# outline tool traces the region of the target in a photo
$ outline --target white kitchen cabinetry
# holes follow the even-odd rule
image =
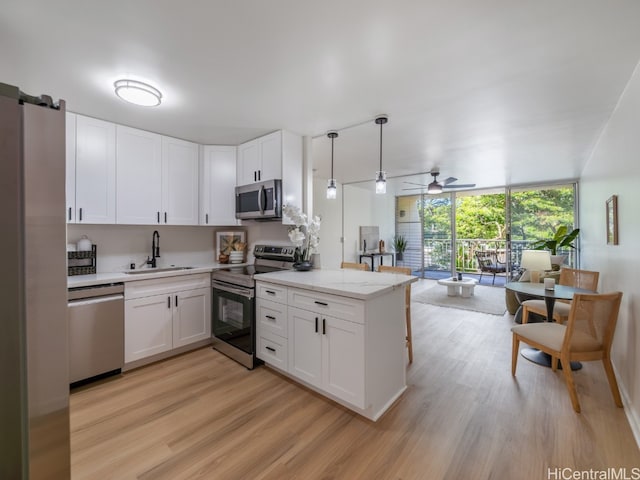
[[[75,216],[76,223],[114,224],[116,219],[116,128],[115,124],[76,114],[75,188]]]
[[[289,373],[303,381],[320,388],[330,394],[359,408],[364,408],[365,381],[364,358],[364,325],[327,315],[326,310],[331,310],[321,307],[314,311],[300,309],[289,304],[288,311],[289,325]]]
[[[169,137],[162,137],[162,207],[164,223],[175,225],[198,225],[199,202],[198,187],[198,145],[194,143]]]
[[[238,168],[237,179],[238,185],[244,185],[256,182],[282,178],[283,132],[278,131],[242,144],[238,148]]]
[[[198,225],[198,146],[195,144],[145,131],[122,126],[117,126],[117,224],[155,225],[159,224],[178,225]]]
[[[404,307],[404,288],[379,287],[379,293],[362,295],[359,287],[377,279],[376,274],[360,272],[364,276],[345,275],[341,272],[319,271],[310,273],[282,272],[260,275],[270,277],[256,280],[257,314],[257,356],[270,367],[372,420],[377,420],[406,389],[405,370],[406,361]],[[327,286],[342,281],[341,294],[326,292]],[[285,311],[287,331],[283,331]],[[316,291],[316,285],[322,285],[323,291]],[[348,282],[354,282],[351,290]]]
[[[288,342],[287,291],[286,287],[260,283],[256,287],[256,327],[257,357],[274,366],[284,371],[288,371]]]
[[[286,131],[278,131],[238,146],[237,165],[237,185],[244,185],[260,181],[275,179],[282,179],[282,199],[283,205],[293,205],[303,209],[303,158],[302,137]],[[288,224],[293,222],[289,219],[283,216],[283,223]]]
[[[144,225],[160,223],[162,203],[162,137],[154,133],[117,125],[117,224],[135,224]]]
[[[211,335],[211,294],[209,274],[197,274],[125,283],[125,364],[145,359],[152,361],[157,359],[156,355],[204,340],[209,340]]]
[[[76,223],[76,209],[75,204],[76,186],[75,188],[76,176],[75,172],[76,164],[76,115],[67,111],[65,115],[66,123],[66,137],[65,141],[66,149],[66,182],[65,186],[66,200],[66,218],[68,223]]]
[[[199,221],[200,225],[211,225],[218,226],[237,225],[238,221],[235,217],[236,156],[237,150],[235,146],[219,146],[209,145],[201,148],[200,169],[199,179],[200,183],[200,216]]]

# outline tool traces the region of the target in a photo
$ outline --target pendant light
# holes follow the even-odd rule
[[[337,194],[337,190],[336,181],[334,177],[334,139],[338,137],[338,132],[334,131],[331,131],[326,134],[331,140],[331,177],[328,181],[327,190],[327,199],[336,199]]]
[[[380,125],[380,168],[376,175],[376,194],[386,194],[386,173],[382,169],[382,126],[389,121],[387,115],[381,115],[374,120],[376,124]]]

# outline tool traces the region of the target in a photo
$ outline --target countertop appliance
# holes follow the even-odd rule
[[[256,326],[255,311],[255,282],[254,275],[282,270],[291,270],[294,262],[294,246],[285,246],[256,245],[253,252],[255,260],[253,265],[233,267],[212,271],[212,347],[251,369],[256,365],[255,351],[256,347],[255,330]]]
[[[266,220],[282,218],[282,181],[278,179],[266,181],[235,187],[236,211],[236,219]]]
[[[75,385],[94,378],[120,373],[124,363],[124,287],[122,283],[72,288],[68,292],[69,322],[69,383]]]
[[[0,245],[4,257],[0,279],[3,296],[3,319],[0,340],[0,375],[2,379],[2,393],[0,397],[0,424],[2,428],[2,459],[0,463],[0,478],[23,479],[70,478],[68,337],[67,332],[67,287],[65,197],[65,102],[61,99],[57,105],[48,96],[34,97],[23,94],[18,87],[0,83],[0,199],[2,203],[0,222],[3,226]]]

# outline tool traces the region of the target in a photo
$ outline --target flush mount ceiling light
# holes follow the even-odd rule
[[[331,131],[326,134],[331,140],[331,177],[328,181],[327,190],[327,199],[336,199],[337,193],[336,179],[334,177],[334,139],[338,137],[338,132],[334,131]]]
[[[115,94],[120,98],[130,103],[141,106],[146,106],[150,107],[160,105],[162,97],[161,91],[146,83],[129,79],[122,79],[114,82]]]
[[[376,194],[386,194],[386,173],[382,169],[382,126],[389,121],[387,115],[381,115],[374,120],[376,124],[380,125],[380,166],[379,170],[376,174]]]

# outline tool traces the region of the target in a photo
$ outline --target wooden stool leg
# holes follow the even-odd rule
[[[413,361],[412,336],[411,316],[410,299],[410,293],[408,292],[406,300],[406,333],[407,331],[406,340],[407,347],[408,349],[409,361],[410,365]]]

